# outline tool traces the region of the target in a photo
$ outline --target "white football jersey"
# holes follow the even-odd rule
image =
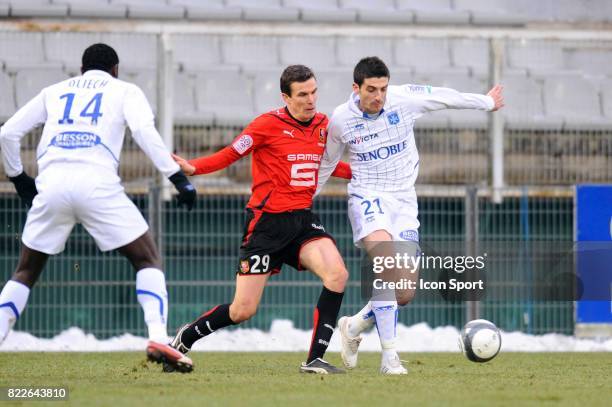
[[[139,146],[166,177],[179,171],[179,166],[175,163],[154,126],[154,117],[150,106],[142,90],[135,85],[119,80],[100,70],[89,70],[81,76],[71,78],[45,88],[24,106],[0,128],[0,141],[6,174],[16,176],[23,171],[19,152],[21,139],[27,132],[44,123],[43,133],[37,148],[37,158],[39,169],[39,174],[55,162],[94,165],[117,171],[125,132],[126,124],[130,129],[133,137]]]
[[[349,184],[349,193],[364,191],[395,192],[410,191],[414,186],[419,171],[419,156],[416,146],[413,130],[414,122],[426,112],[444,109],[467,109],[490,110],[494,107],[494,99],[485,95],[462,93],[452,89],[406,84],[399,86],[389,86],[384,107],[380,114],[375,117],[369,117],[360,110],[358,95],[354,93],[350,95],[349,100],[335,109],[328,126],[328,137],[325,151],[320,168],[317,193],[319,192],[337,165],[346,147],[349,147],[349,161],[353,176]]]

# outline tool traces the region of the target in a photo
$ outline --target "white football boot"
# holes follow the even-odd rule
[[[388,375],[405,375],[408,373],[407,369],[403,366],[398,354],[396,353],[390,355],[386,355],[383,353],[380,371],[381,374]]]
[[[341,336],[341,356],[344,366],[348,369],[352,369],[357,366],[358,356],[358,349],[362,338],[361,336],[353,337],[349,337],[348,328],[350,317],[344,316],[339,319],[338,324]]]

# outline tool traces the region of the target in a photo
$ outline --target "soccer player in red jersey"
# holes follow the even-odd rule
[[[248,320],[255,314],[269,276],[279,272],[283,262],[299,270],[308,269],[323,281],[323,288],[314,312],[314,327],[307,361],[301,365],[300,372],[327,374],[345,372],[322,360],[333,333],[342,300],[348,273],[333,239],[325,230],[319,218],[310,210],[317,184],[319,167],[326,144],[328,117],[316,111],[317,83],[313,72],[304,65],[291,65],[284,70],[280,79],[281,94],[286,106],[256,117],[231,144],[213,155],[188,161],[178,156],[174,157],[187,175],[205,174],[222,169],[252,152],[252,194],[248,204],[236,281],[235,297],[231,304],[218,305],[202,315],[195,321],[180,328],[171,346],[184,353],[189,351],[194,342],[219,329]],[[351,175],[349,164],[340,163],[333,175],[348,179]]]

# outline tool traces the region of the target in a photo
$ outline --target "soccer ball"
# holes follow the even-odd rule
[[[501,335],[499,329],[490,321],[482,319],[477,319],[467,323],[462,330],[459,339],[459,347],[464,354],[470,361],[483,363],[491,360],[499,353],[501,346]]]

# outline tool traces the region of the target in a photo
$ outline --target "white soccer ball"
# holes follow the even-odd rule
[[[499,329],[490,321],[482,319],[477,319],[467,323],[462,330],[459,339],[459,347],[466,357],[471,361],[480,363],[490,361],[499,353],[501,346],[501,335]]]

